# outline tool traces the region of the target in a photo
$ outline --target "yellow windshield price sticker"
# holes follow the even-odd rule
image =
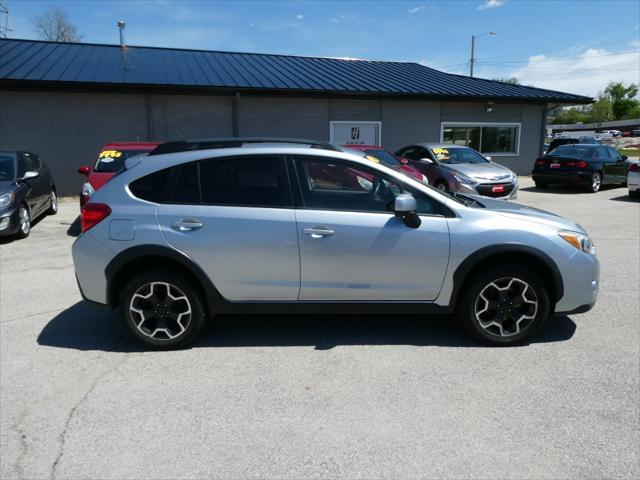
[[[442,148],[438,147],[440,148],[435,148],[434,147],[433,152],[438,160],[445,160],[449,158],[449,150],[445,148]]]
[[[366,158],[371,161],[375,163],[380,163],[380,160],[377,158],[373,156],[369,155],[367,155]]]
[[[122,156],[122,152],[114,150],[107,150],[100,152],[99,157],[100,158],[118,158]]]

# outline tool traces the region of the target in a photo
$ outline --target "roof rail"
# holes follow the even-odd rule
[[[223,148],[238,148],[247,144],[270,143],[289,143],[294,144],[307,145],[312,148],[336,151],[341,151],[339,148],[327,142],[323,142],[315,140],[291,138],[265,137],[225,137],[221,138],[210,138],[174,141],[163,143],[157,146],[149,155],[155,155],[179,152]]]

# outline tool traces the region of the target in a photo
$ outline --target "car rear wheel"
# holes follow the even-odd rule
[[[548,188],[548,184],[544,182],[536,181],[535,184],[536,188],[541,189],[546,189]]]
[[[205,314],[200,291],[193,282],[179,274],[171,272],[151,272],[134,277],[126,286],[120,298],[120,309],[128,329],[138,341],[155,348],[174,348],[184,346],[192,342],[205,324]]]
[[[591,183],[588,188],[589,193],[596,193],[600,190],[602,182],[602,176],[600,172],[596,172],[592,175],[591,179]]]
[[[21,205],[19,209],[18,215],[19,227],[17,234],[18,238],[25,238],[29,235],[31,228],[31,220],[29,211],[26,205]]]
[[[489,345],[504,346],[520,343],[540,328],[548,318],[550,310],[549,296],[544,284],[538,276],[527,268],[516,266],[502,266],[477,274],[466,285],[456,310],[457,317],[470,333],[479,340]]]
[[[54,215],[57,213],[58,209],[58,201],[57,196],[55,190],[52,189],[50,195],[50,203],[48,211],[47,209],[47,214],[50,215]]]

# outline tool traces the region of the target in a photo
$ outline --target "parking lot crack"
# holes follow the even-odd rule
[[[135,355],[126,355],[126,356],[109,369],[100,375],[92,382],[87,390],[80,400],[73,406],[66,417],[62,431],[58,437],[58,452],[51,466],[49,474],[49,479],[55,479],[59,464],[64,455],[68,432],[71,424],[79,408],[85,403],[92,393],[101,382],[112,373],[117,371],[125,362]]]

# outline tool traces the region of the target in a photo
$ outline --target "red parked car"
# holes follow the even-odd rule
[[[370,145],[355,145],[345,144],[347,145],[340,145],[345,148],[362,152],[378,160],[381,164],[398,171],[409,177],[424,183],[428,185],[428,178],[420,172],[420,171],[409,165],[407,159],[400,159],[382,147]]]
[[[93,167],[87,166],[83,166],[78,169],[78,172],[86,176],[86,181],[82,186],[80,198],[80,206],[83,207],[95,192],[100,188],[122,168],[126,159],[133,156],[152,151],[160,143],[154,142],[113,142],[105,145],[100,149],[95,163]]]

